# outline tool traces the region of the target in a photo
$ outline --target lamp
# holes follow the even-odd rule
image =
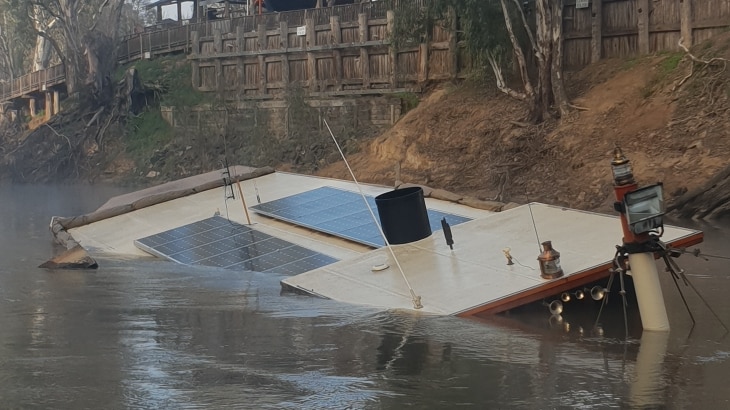
[[[614,157],[611,162],[613,176],[615,185],[618,186],[633,184],[634,180],[632,167],[628,158],[623,153],[620,147],[615,146],[614,151]]]
[[[624,198],[624,208],[626,212],[627,221],[631,230],[635,234],[639,234],[649,232],[663,227],[663,216],[665,212],[663,196],[663,185],[661,183],[649,186],[627,193]]]
[[[592,288],[591,287],[590,294],[593,300],[598,301],[603,299],[608,291],[608,289],[602,287],[597,285]]]
[[[562,303],[558,300],[553,300],[548,306],[549,312],[553,315],[559,315],[563,312],[564,308]]]

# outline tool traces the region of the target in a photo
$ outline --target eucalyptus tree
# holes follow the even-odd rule
[[[47,17],[53,24],[34,26],[36,34],[51,43],[60,60],[65,66],[66,84],[69,95],[77,96],[83,93],[94,101],[101,103],[108,102],[111,97],[111,89],[109,81],[116,62],[116,51],[119,34],[120,17],[124,0],[29,0],[25,1],[27,16],[36,16],[40,14]]]
[[[434,24],[446,24],[453,27],[451,19],[456,19],[459,34],[475,68],[489,67],[494,76],[497,88],[509,96],[525,101],[529,109],[529,120],[539,122],[554,115],[562,116],[568,113],[569,106],[563,83],[562,52],[562,16],[563,0],[537,0],[526,2],[518,0],[425,0],[421,2],[398,0],[396,4],[395,32],[392,40],[395,47],[427,41]],[[520,88],[512,87],[504,74],[515,67],[520,79]]]
[[[18,0],[0,0],[0,77],[8,80],[23,74],[27,70],[31,68],[26,63],[29,49],[32,45],[33,34],[32,30],[28,25],[27,16],[25,16]]]

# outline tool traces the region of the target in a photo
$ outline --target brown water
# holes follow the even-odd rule
[[[177,409],[204,408],[280,409],[521,408],[730,408],[730,390],[726,387],[730,366],[730,339],[704,304],[689,288],[682,287],[698,324],[694,328],[671,280],[665,275],[663,281],[672,327],[671,333],[633,332],[626,343],[623,338],[623,321],[606,317],[602,335],[580,321],[550,325],[547,312],[536,312],[486,321],[418,316],[395,312],[382,312],[304,296],[281,294],[277,275],[185,267],[164,262],[102,260],[98,271],[49,271],[35,268],[55,252],[47,226],[52,215],[75,215],[90,211],[121,190],[107,187],[69,186],[0,186],[0,408],[114,409],[119,408]],[[678,259],[701,294],[720,317],[730,323],[730,275],[726,259],[703,260],[686,255]],[[701,247],[706,254],[730,256],[730,226],[703,226],[708,240]]]

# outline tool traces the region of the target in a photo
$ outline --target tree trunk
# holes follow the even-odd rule
[[[0,32],[0,54],[3,59],[3,65],[5,69],[11,80],[15,77],[14,72],[14,67],[13,54],[10,46],[11,42],[6,36],[6,32],[4,30]]]
[[[32,71],[39,71],[47,68],[51,57],[52,44],[46,37],[40,35],[36,36],[36,41],[33,56],[33,67]],[[48,16],[41,7],[35,6],[33,9],[33,21],[36,31],[47,32],[55,25],[56,20],[53,16]]]
[[[565,89],[563,78],[563,68],[562,64],[563,60],[563,41],[562,20],[563,0],[553,0],[552,7],[552,44],[553,48],[551,72],[552,88],[555,106],[561,117],[565,117],[570,112],[570,107]]]
[[[536,10],[536,39],[537,46],[536,55],[538,66],[538,87],[536,104],[535,108],[536,120],[541,121],[550,117],[550,112],[549,108],[551,104],[552,96],[551,76],[550,72],[551,68],[552,47],[551,40],[551,18],[547,0],[536,0],[535,4]]]
[[[521,47],[516,37],[511,23],[510,16],[505,0],[500,0],[501,5],[503,12],[505,23],[518,65],[524,89],[525,89],[525,99],[531,106],[534,105],[535,97],[535,92],[527,70],[527,66],[525,57]]]

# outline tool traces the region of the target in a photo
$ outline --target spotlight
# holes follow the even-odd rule
[[[585,298],[585,294],[583,290],[577,290],[574,294],[577,300],[581,300]]]
[[[602,300],[605,296],[605,295],[608,290],[600,286],[595,286],[591,289],[590,293],[593,300],[597,301]]]
[[[552,315],[560,315],[563,311],[563,306],[562,302],[558,300],[553,300],[548,306],[549,310]]]
[[[563,303],[567,303],[568,302],[571,300],[571,296],[570,293],[566,292],[563,292],[560,297],[560,298]]]

